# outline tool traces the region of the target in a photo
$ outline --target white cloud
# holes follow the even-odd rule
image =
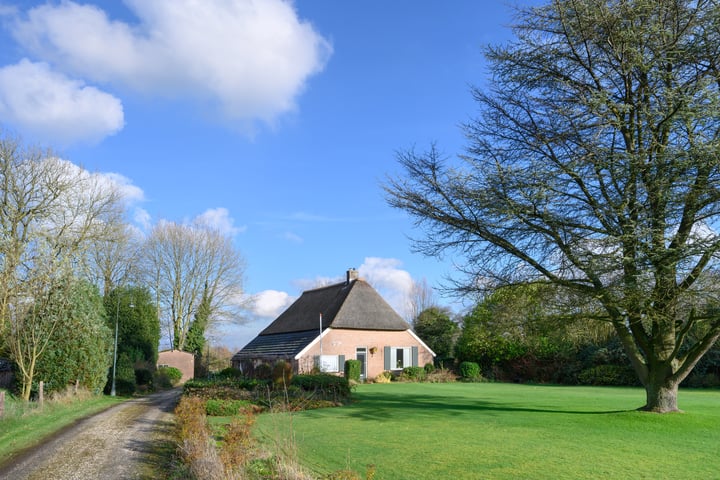
[[[287,294],[289,293],[273,290],[266,290],[253,295],[251,307],[252,311],[256,316],[264,318],[275,318],[292,304],[297,299]]]
[[[363,264],[357,267],[359,277],[369,283],[401,316],[406,317],[410,316],[413,287],[414,282],[409,272],[400,268],[403,263],[399,260],[390,258],[366,257]],[[302,279],[292,282],[304,291],[345,281],[345,274],[332,277],[318,276],[313,279]]]
[[[104,173],[103,176],[107,178],[110,182],[118,188],[125,201],[130,204],[145,201],[144,191],[141,188],[133,184],[129,178],[119,173]]]
[[[399,268],[402,264],[400,260],[388,258],[370,257],[366,257],[363,264],[358,269],[359,276],[369,282],[401,316],[407,316],[410,310],[410,306],[414,282],[410,274],[406,271]]]
[[[123,107],[120,100],[111,95],[55,72],[45,63],[34,63],[24,58],[17,64],[0,68],[0,120],[25,130],[32,136],[39,136],[47,140],[65,145],[77,142],[95,142],[115,133],[123,127],[124,121]]]
[[[209,209],[204,212],[195,218],[195,222],[199,224],[216,230],[224,235],[232,236],[245,231],[247,227],[236,227],[234,224],[234,220],[230,215],[228,209],[220,207],[222,208]]]
[[[293,243],[303,243],[304,239],[300,236],[292,232],[285,232],[282,236],[282,238]]]
[[[31,53],[54,64],[57,68],[96,82],[103,82],[152,94],[183,98],[189,97],[212,106],[228,119],[243,123],[258,120],[270,122],[279,115],[293,110],[308,77],[322,70],[332,50],[328,42],[316,32],[310,24],[299,20],[291,2],[281,0],[154,0],[126,0],[127,5],[140,20],[134,25],[112,20],[99,7],[66,1],[56,4],[47,4],[29,10],[26,18],[17,21],[12,31],[16,40]]]
[[[147,232],[151,230],[152,226],[152,218],[150,214],[144,209],[139,207],[135,207],[133,214],[133,219],[136,224],[139,225],[142,231]]]

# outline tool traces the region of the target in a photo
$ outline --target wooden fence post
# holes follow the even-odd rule
[[[39,381],[39,387],[38,398],[39,404],[42,408],[44,401],[44,383],[43,381]]]
[[[79,379],[76,379],[76,381],[74,387],[74,394],[76,397],[78,392],[79,386]]]
[[[0,418],[2,418],[4,414],[5,400],[5,391],[1,390],[0,391]]]

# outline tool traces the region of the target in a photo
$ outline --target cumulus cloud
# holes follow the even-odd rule
[[[322,70],[331,53],[331,46],[309,23],[301,21],[290,2],[282,0],[207,0],[200,2],[193,0],[127,0],[126,4],[138,18],[137,25],[111,20],[101,8],[69,1],[39,6],[28,11],[26,17],[17,21],[12,30],[15,39],[30,52],[63,70],[92,81],[116,85],[150,94],[194,99],[212,106],[228,119],[241,122],[272,121],[278,116],[294,109],[296,98],[303,89],[308,77]]]
[[[380,294],[401,316],[406,317],[410,315],[414,281],[408,271],[401,269],[402,263],[399,259],[372,257],[366,257],[362,265],[357,268],[359,277],[367,282],[377,290]],[[313,279],[300,279],[292,282],[304,291],[345,281],[345,274],[331,277],[325,276],[318,276]]]
[[[139,225],[140,229],[145,232],[149,231],[152,227],[152,218],[150,214],[144,208],[136,207],[133,212],[133,219],[136,224]]]
[[[81,81],[72,79],[51,70],[47,63],[35,63],[23,58],[18,64],[0,68],[0,120],[21,128],[32,136],[36,136],[64,145],[77,142],[95,142],[120,130],[124,124],[124,113],[120,100],[91,86],[87,86]]]
[[[199,224],[216,230],[225,235],[233,236],[234,235],[245,231],[247,227],[238,227],[234,225],[234,220],[230,215],[228,209],[220,207],[222,208],[208,209],[197,217],[196,217],[195,222]]]
[[[399,260],[390,258],[366,257],[363,264],[358,267],[358,275],[372,285],[399,314],[403,316],[407,316],[410,310],[414,281],[408,272],[400,268],[403,263]]]
[[[264,318],[275,318],[292,304],[297,299],[284,292],[273,290],[265,290],[254,295],[252,299],[251,306],[252,311],[256,316]]]
[[[139,187],[133,184],[129,178],[121,174],[111,172],[102,174],[105,177],[119,190],[122,196],[128,204],[132,204],[144,201],[145,197],[143,190]]]

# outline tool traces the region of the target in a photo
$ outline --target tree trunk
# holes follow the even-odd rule
[[[677,400],[679,381],[671,379],[672,371],[668,368],[656,368],[655,371],[650,371],[645,383],[646,397],[646,405],[639,410],[641,410],[659,413],[677,412],[679,410],[677,406]]]

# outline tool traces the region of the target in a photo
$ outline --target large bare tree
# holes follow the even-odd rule
[[[451,249],[467,260],[464,290],[527,282],[549,282],[583,297],[588,309],[613,326],[646,390],[645,409],[660,412],[677,411],[677,387],[720,336],[719,300],[697,280],[718,269],[720,199],[720,9],[717,0],[552,0],[545,6],[519,9],[513,42],[485,49],[492,77],[487,88],[472,89],[480,114],[465,127],[470,148],[457,162],[447,159],[434,147],[423,153],[404,151],[398,156],[407,174],[386,183],[389,204],[409,212],[428,233],[416,246],[430,256]]]
[[[116,224],[112,235],[107,237],[94,240],[87,253],[85,276],[94,284],[100,287],[103,296],[108,296],[114,288],[128,284],[137,284],[140,279],[141,273],[138,267],[141,257],[142,240],[134,228],[127,224]]]
[[[64,297],[68,290],[62,286],[82,268],[91,243],[112,237],[122,217],[122,205],[119,192],[97,175],[93,175],[71,163],[53,156],[51,152],[25,147],[18,140],[4,135],[0,140],[0,318],[1,347],[7,349],[20,370],[23,396],[27,400],[34,377],[34,367],[55,331],[57,317],[53,313],[67,301]]]
[[[162,222],[154,227],[145,246],[145,271],[147,282],[154,291],[160,317],[166,328],[168,339],[173,348],[179,350],[185,349],[188,332],[202,302],[208,326],[227,320],[236,321],[241,318],[239,311],[242,305],[242,284],[245,265],[243,259],[232,243],[232,239],[218,231],[201,224],[188,225],[169,222]]]
[[[426,277],[418,281],[413,281],[409,301],[409,307],[410,321],[414,324],[420,314],[431,307],[437,306],[433,288],[428,283]]]

